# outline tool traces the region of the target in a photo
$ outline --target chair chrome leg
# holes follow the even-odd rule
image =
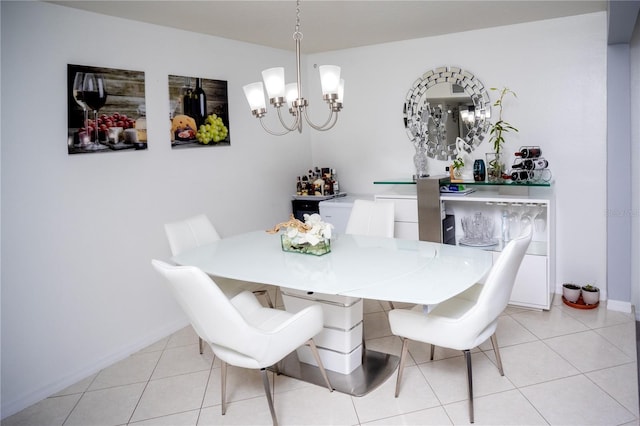
[[[403,371],[405,366],[406,358],[408,351],[408,347],[409,339],[403,337],[403,342],[401,351],[401,355],[399,363],[397,380],[396,382],[395,397],[397,398],[399,394],[400,387]]]
[[[496,357],[497,366],[501,376],[504,376],[503,366],[502,365],[497,338],[496,334],[494,333],[491,337],[491,341]]]
[[[431,344],[430,345],[430,360],[433,361],[434,359],[435,349],[435,345]]]
[[[268,378],[268,373],[266,369],[262,367],[261,372],[266,395],[270,410],[272,418],[273,426],[277,426],[278,424],[272,398],[270,386]]]
[[[223,361],[221,361],[221,405],[222,415],[226,415],[226,385],[227,367],[227,363]]]
[[[471,356],[470,350],[463,350],[466,359],[467,369],[468,387],[469,403],[469,411],[470,423],[474,423],[474,418],[473,395],[472,371]]]
[[[328,378],[328,376],[324,367],[315,343],[312,338],[307,341],[307,342],[317,363],[324,380],[331,393],[334,390]]]
[[[203,339],[199,337],[199,352],[202,356],[204,348],[204,343]]]

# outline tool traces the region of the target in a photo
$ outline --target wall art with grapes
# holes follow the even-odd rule
[[[147,129],[145,91],[145,72],[92,66],[68,64],[67,69],[68,92],[67,96],[68,112],[68,129],[67,148],[69,154],[114,152],[121,151],[138,151],[147,149]]]
[[[227,81],[183,76],[169,75],[169,118],[171,122],[171,128],[170,137],[172,148],[177,149],[194,147],[217,146],[230,146]]]

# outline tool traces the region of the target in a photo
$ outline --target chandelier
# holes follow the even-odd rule
[[[307,113],[308,101],[301,96],[300,46],[303,35],[300,30],[300,0],[297,0],[296,13],[296,23],[293,35],[296,47],[296,83],[285,84],[284,67],[270,68],[262,71],[263,82],[257,82],[245,85],[243,89],[253,115],[259,119],[264,130],[273,135],[280,136],[295,130],[302,133],[303,119],[315,130],[324,131],[331,129],[337,121],[338,114],[342,108],[344,88],[344,80],[340,78],[340,66],[324,65],[318,67],[320,75],[323,97],[329,108],[329,116],[323,124],[317,125],[312,122]],[[271,105],[276,108],[280,123],[285,130],[281,132],[275,132],[267,128],[263,120],[267,112],[264,91],[265,87]],[[290,124],[286,124],[281,108],[286,105],[294,121]]]

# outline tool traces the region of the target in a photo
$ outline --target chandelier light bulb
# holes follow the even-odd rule
[[[264,96],[264,90],[262,82],[256,82],[243,86],[244,93],[252,111],[254,111],[262,109],[262,110],[266,109],[266,104]]]
[[[273,68],[265,69],[262,73],[263,79],[269,99],[284,98],[285,94],[285,86],[284,67],[275,67]]]
[[[289,109],[294,109],[293,104],[298,98],[297,83],[290,83],[285,86],[285,93],[286,101],[289,107]]]
[[[332,65],[320,65],[319,68],[322,90],[323,95],[337,94],[340,81],[340,67]]]

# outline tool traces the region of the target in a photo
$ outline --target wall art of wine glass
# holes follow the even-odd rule
[[[171,123],[170,139],[172,147],[177,149],[193,147],[218,146],[230,146],[230,140],[227,81],[184,76],[168,75],[169,91],[169,119]]]
[[[67,69],[68,92],[67,96],[68,114],[68,131],[67,146],[69,154],[92,153],[101,153],[119,151],[147,150],[147,132],[145,90],[145,72],[99,67],[68,64]]]

